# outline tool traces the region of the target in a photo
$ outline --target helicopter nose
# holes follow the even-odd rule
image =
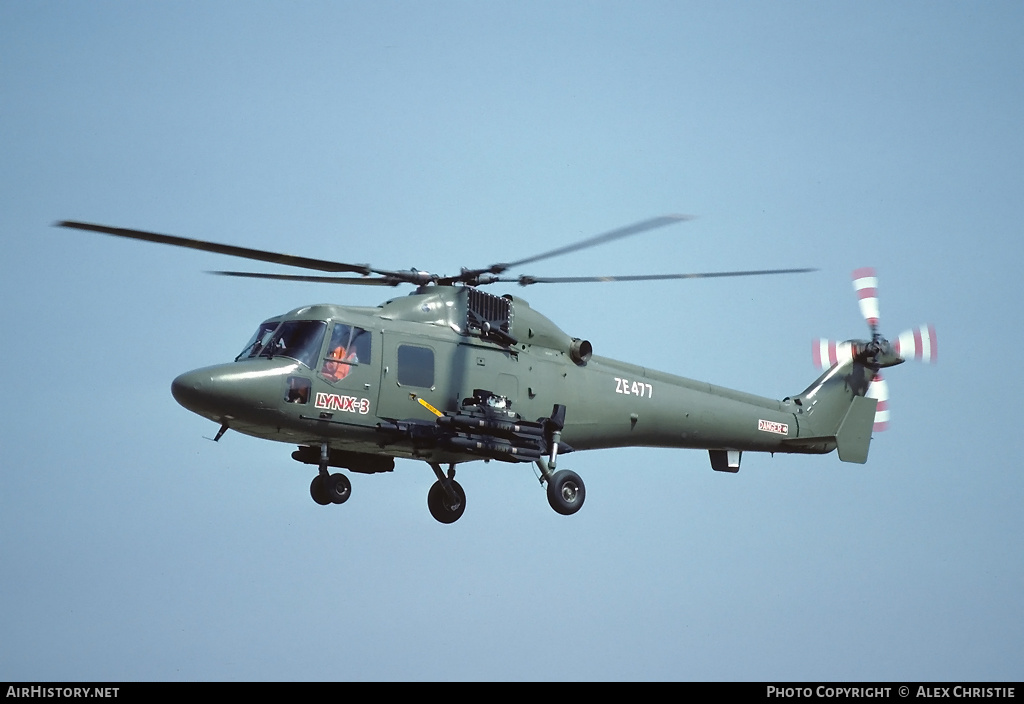
[[[268,399],[283,397],[285,385],[284,377],[293,372],[298,363],[288,360],[261,360],[253,363],[231,363],[202,368],[187,372],[174,379],[171,385],[171,392],[176,401],[185,408],[201,416],[218,421],[226,417],[237,418],[259,416],[267,411]]]
[[[172,395],[180,405],[191,411],[202,415],[212,401],[213,382],[211,374],[204,370],[194,370],[180,375],[173,380],[171,386]]]

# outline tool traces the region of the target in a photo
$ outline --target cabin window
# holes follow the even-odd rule
[[[315,367],[325,335],[326,323],[322,321],[287,321],[282,323],[270,340],[257,355],[261,357],[272,358],[276,356],[283,356],[291,358],[311,368]]]
[[[334,327],[321,370],[321,374],[329,381],[336,382],[346,377],[358,364],[366,364],[370,362],[371,339],[371,332],[358,327],[337,323]]]
[[[434,384],[434,351],[429,348],[411,345],[400,345],[397,350],[398,372],[398,383],[403,386],[414,386],[428,388],[432,388]]]

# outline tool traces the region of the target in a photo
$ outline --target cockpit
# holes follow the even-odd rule
[[[348,376],[355,366],[361,363],[365,364],[370,362],[371,335],[367,330],[341,323],[336,323],[333,328],[330,341],[326,350],[321,374],[330,381],[338,381]]]
[[[345,378],[357,365],[370,363],[371,335],[367,329],[336,321],[331,327],[329,341],[324,351],[324,342],[329,326],[327,321],[311,320],[288,320],[283,322],[271,320],[263,322],[234,361],[241,361],[262,358],[286,357],[294,360],[311,369],[318,369],[324,378],[333,382]],[[318,365],[323,350],[322,364]]]

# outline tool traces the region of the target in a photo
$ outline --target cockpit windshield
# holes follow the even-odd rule
[[[311,368],[315,368],[323,341],[327,322],[319,321],[287,321],[283,323],[263,323],[252,340],[235,361],[259,357],[272,358],[276,356],[284,356],[294,359]]]
[[[262,351],[274,331],[279,326],[280,322],[263,322],[240,353],[235,359],[235,361],[255,357]]]

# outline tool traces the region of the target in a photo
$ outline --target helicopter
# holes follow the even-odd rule
[[[305,306],[264,320],[233,361],[183,373],[172,381],[171,394],[181,406],[220,425],[214,442],[229,431],[297,446],[291,458],[316,468],[309,490],[317,505],[343,504],[351,497],[352,483],[345,473],[372,474],[394,471],[396,457],[424,461],[436,476],[427,494],[428,511],[439,523],[452,524],[464,514],[467,494],[455,478],[457,465],[479,460],[535,464],[552,510],[572,516],[584,505],[587,488],[577,472],[559,467],[562,456],[578,451],[637,446],[707,450],[713,471],[738,473],[743,452],[826,454],[836,450],[841,461],[865,464],[873,431],[883,430],[888,421],[888,389],[879,371],[911,359],[933,362],[938,358],[935,331],[929,324],[903,333],[892,343],[880,333],[876,274],[871,268],[854,271],[854,286],[872,338],[840,342],[818,339],[812,343],[813,360],[826,371],[801,393],[774,400],[595,355],[590,341],[569,335],[518,295],[493,295],[482,288],[497,283],[528,285],[798,274],[815,270],[807,268],[617,276],[547,277],[505,274],[519,267],[692,219],[688,216],[664,214],[528,257],[444,276],[418,270],[390,270],[71,220],[58,221],[56,226],[324,272],[320,274],[283,274],[234,271],[209,272],[222,276],[349,285],[414,286],[413,292],[372,307],[321,304]]]

